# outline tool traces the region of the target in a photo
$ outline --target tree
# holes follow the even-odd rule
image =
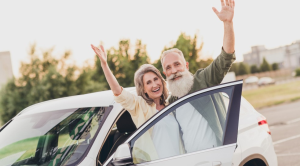
[[[235,75],[239,75],[238,66],[239,68],[239,63],[233,63],[229,71],[230,72],[235,72]]]
[[[82,94],[109,89],[109,86],[104,75],[100,62],[97,56],[95,56],[95,65],[82,68],[80,68],[74,65],[65,65],[72,52],[67,51],[59,58],[54,58],[53,53],[54,48],[47,49],[41,53],[38,52],[35,44],[30,47],[29,55],[30,61],[29,63],[22,62],[20,70],[21,76],[11,80],[4,86],[0,92],[0,115],[5,123],[23,109],[33,104],[47,100],[74,95]],[[134,74],[141,65],[149,63],[149,58],[146,49],[146,45],[142,44],[141,40],[136,41],[133,53],[131,51],[131,45],[129,40],[120,40],[118,48],[109,48],[107,51],[107,62],[111,70],[121,85],[125,87],[134,86]],[[172,48],[177,48],[181,50],[189,64],[190,71],[193,73],[200,68],[205,68],[214,60],[212,59],[200,60],[203,43],[197,44],[197,35],[191,37],[181,33],[176,42],[172,47],[165,47],[164,50]],[[154,64],[162,73],[162,66],[159,58]]]
[[[107,50],[107,62],[113,74],[114,74],[120,85],[127,87],[134,86],[134,74],[142,64],[148,64],[149,62],[149,58],[146,49],[146,45],[142,44],[141,40],[137,40],[135,46],[135,50],[133,54],[130,54],[131,47],[130,46],[130,41],[128,40],[121,40],[119,43],[119,48],[113,48],[113,47]],[[96,55],[95,57],[95,68],[94,70],[96,71],[92,77],[93,80],[96,81],[103,83],[105,85],[106,89],[109,89],[109,86],[106,80],[101,66],[100,61]]]
[[[195,33],[194,38],[191,37],[186,35],[183,33],[181,33],[178,38],[175,45],[171,48],[177,48],[182,51],[183,54],[187,62],[189,62],[189,69],[191,73],[195,73],[199,68],[200,56],[200,51],[201,51],[203,47],[203,42],[202,44],[201,42],[199,47],[197,47],[197,38],[198,38],[196,34]]]
[[[258,65],[251,65],[250,67],[250,71],[252,74],[255,73],[259,73],[260,71],[258,67],[256,66]]]
[[[23,109],[33,104],[52,99],[74,95],[82,94],[106,89],[101,83],[93,81],[90,78],[92,74],[88,69],[81,70],[74,65],[67,66],[66,62],[72,52],[66,51],[60,59],[55,59],[53,55],[53,48],[45,50],[40,54],[36,51],[37,49],[35,44],[33,44],[30,49],[29,54],[30,62],[28,63],[22,62],[20,70],[21,75],[20,78],[15,78],[11,80],[1,89],[0,106],[0,115],[5,123]],[[79,72],[79,76],[76,76],[75,72]]]
[[[267,62],[265,58],[263,58],[263,62],[260,67],[260,71],[262,72],[271,71],[271,67],[268,62]]]
[[[295,70],[295,74],[296,78],[298,76],[300,76],[300,68],[298,68]]]
[[[137,40],[136,43],[135,48],[135,52],[132,60],[130,61],[132,66],[134,69],[138,69],[141,65],[146,64],[150,62],[148,55],[146,51],[146,45],[143,45],[141,41],[142,40]]]
[[[231,72],[235,72],[235,73],[236,76],[240,75],[249,74],[250,72],[249,73],[249,68],[247,64],[246,66],[246,64],[242,62],[237,62],[239,63],[233,63],[229,71]]]
[[[24,109],[24,107],[22,107],[28,103],[24,100],[22,100],[26,95],[20,87],[16,86],[14,77],[13,79],[9,80],[5,86],[3,87],[2,87],[0,95],[1,95],[0,102],[0,116],[3,123],[5,123],[10,119],[16,115],[20,110]]]
[[[108,89],[107,88],[106,84],[103,82],[96,81],[91,78],[96,74],[96,71],[92,68],[89,66],[84,68],[83,68],[80,75],[79,76],[76,80],[75,83],[77,88],[78,94],[82,94],[95,92],[100,91]]]
[[[238,75],[242,75],[249,74],[250,73],[248,67],[245,63],[241,62],[239,64],[238,71]]]
[[[279,67],[278,63],[273,63],[271,66],[273,71],[275,71],[279,69]]]
[[[189,62],[189,70],[191,73],[195,73],[199,68],[204,68],[208,66],[213,60],[214,59],[208,58],[210,59],[202,60],[200,59],[201,55],[200,53],[203,47],[203,46],[204,43],[202,41],[198,47],[198,45],[197,41],[198,37],[196,33],[193,38],[184,34],[185,33],[181,33],[178,38],[176,42],[173,46],[169,47],[165,47],[162,52],[166,50],[168,50],[172,48],[177,48],[182,51],[183,54],[187,62]],[[158,68],[162,73],[163,69],[161,65],[160,59],[154,62],[153,65],[157,68]]]
[[[159,70],[164,78],[165,78],[165,75],[163,73],[163,69],[161,64],[161,60],[159,59],[157,60],[153,63],[151,64],[153,65]]]

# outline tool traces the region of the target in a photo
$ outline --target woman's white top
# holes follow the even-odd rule
[[[180,155],[180,145],[179,130],[178,123],[172,113],[170,113],[170,114],[166,116],[157,123],[154,125],[152,133],[152,139],[157,152],[160,159],[178,155]]]

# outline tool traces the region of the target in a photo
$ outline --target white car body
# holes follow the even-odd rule
[[[259,80],[258,77],[254,76],[251,76],[245,79],[245,81],[246,84],[256,84],[258,81]]]
[[[265,129],[258,125],[258,122],[263,116],[255,110],[253,106],[244,98],[242,96],[241,104],[239,124],[238,141],[239,146],[236,151],[234,155],[234,162],[233,160],[234,165],[239,165],[248,161],[253,160],[265,160],[269,166],[277,166],[277,157],[274,148],[271,135],[267,132],[269,128]]]
[[[258,125],[259,118],[262,117],[242,96],[241,102],[239,123],[238,130],[237,146],[232,157],[226,157],[224,165],[244,166],[248,162],[257,161],[258,163],[262,161],[267,165],[272,166],[277,166],[277,157],[274,150],[271,136],[263,127]],[[99,152],[104,142],[114,123],[119,116],[123,109],[122,106],[114,101],[114,97],[112,91],[105,91],[82,95],[68,97],[42,102],[28,107],[18,114],[16,117],[21,116],[32,115],[38,113],[56,110],[61,110],[73,108],[93,107],[102,106],[113,106],[112,110],[106,119],[101,129],[97,135],[94,142],[88,152],[84,159],[80,162],[79,166],[96,166]],[[214,151],[209,149],[204,151],[202,157],[209,158],[213,156],[227,156],[224,154],[214,154]],[[226,148],[232,148],[236,146],[229,146],[219,147],[221,153],[223,147],[223,152],[226,153]],[[176,163],[180,163],[180,158],[173,157],[172,160]],[[125,88],[132,93],[135,93],[135,88]],[[181,161],[186,165],[194,164],[189,161]],[[192,160],[197,159],[192,155],[185,155]],[[101,164],[105,166],[109,163],[107,159],[106,162]],[[161,165],[157,164],[153,163],[149,165]],[[210,90],[211,88],[207,88],[206,91]],[[212,88],[218,88],[220,85]],[[111,161],[113,155],[110,158]]]
[[[260,86],[266,85],[275,84],[275,80],[269,77],[263,77],[259,79],[257,83],[259,87]]]

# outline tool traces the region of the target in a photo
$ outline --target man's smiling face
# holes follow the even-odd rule
[[[185,62],[184,58],[179,55],[179,54],[175,52],[171,52],[166,55],[163,60],[163,67],[164,71],[163,72],[166,76],[167,78],[170,78],[171,75],[171,79],[175,81],[176,80],[178,80],[182,78],[180,75],[175,75],[179,72],[182,72],[189,69],[188,66],[188,62]]]
[[[184,57],[175,52],[171,52],[167,54],[166,54],[163,60],[164,75],[165,74],[166,75],[169,89],[173,96],[181,97],[185,95],[189,92],[192,87],[193,83],[193,75],[189,72],[188,63],[187,61],[186,63]]]

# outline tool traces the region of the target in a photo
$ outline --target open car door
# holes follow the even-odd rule
[[[237,146],[237,141],[239,118],[240,106],[243,81],[236,81],[204,89],[182,97],[159,112],[146,122],[130,137],[117,150],[113,160],[112,156],[104,165],[135,165],[140,166],[144,165],[151,166],[158,166],[165,165],[180,166],[184,165],[189,166],[231,166],[234,152]],[[128,146],[128,154],[124,156],[124,146],[126,150],[126,143]]]

